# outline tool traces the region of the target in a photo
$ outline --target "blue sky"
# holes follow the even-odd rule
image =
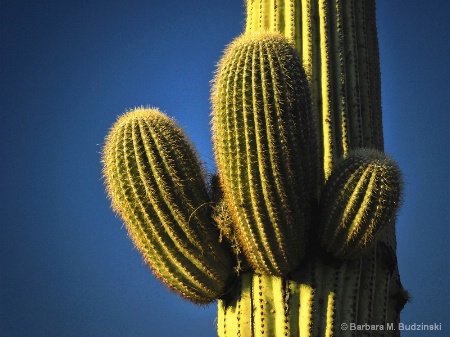
[[[120,220],[112,212],[105,194],[101,173],[100,154],[104,138],[116,117],[128,109],[142,105],[156,106],[177,119],[189,135],[209,167],[213,166],[209,126],[209,93],[212,74],[225,46],[242,31],[244,22],[243,0],[214,1],[208,0],[180,1],[20,1],[0,0],[0,332],[0,337],[139,336],[215,336],[215,305],[198,308],[170,293],[152,276],[128,238]],[[406,333],[402,336],[450,336],[450,271],[449,265],[450,209],[449,184],[450,67],[448,61],[450,53],[450,3],[445,0],[418,1],[378,0],[378,23],[381,57],[383,106],[386,152],[395,158],[404,172],[406,187],[403,207],[397,222],[399,263],[403,283],[413,296],[413,302],[406,306],[401,321],[405,323],[442,323],[442,331],[435,333]]]

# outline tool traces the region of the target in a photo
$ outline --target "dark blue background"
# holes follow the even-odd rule
[[[120,220],[112,212],[105,194],[101,172],[100,154],[104,138],[117,116],[131,108],[142,105],[156,106],[177,119],[191,137],[209,168],[213,168],[209,119],[210,108],[209,95],[212,74],[225,46],[242,31],[244,23],[244,5],[242,0],[215,1],[207,0],[183,1],[17,1],[0,0],[0,337],[36,337],[193,336],[200,337],[215,336],[215,305],[200,309],[170,293],[153,277],[132,245]],[[404,172],[406,184],[404,203],[398,222],[398,254],[402,280],[413,296],[413,302],[407,305],[400,320],[404,323],[442,323],[443,332],[406,333],[402,336],[450,336],[449,212],[450,80],[449,1],[422,1],[378,0],[378,21],[382,68],[382,86],[386,152],[397,160]]]

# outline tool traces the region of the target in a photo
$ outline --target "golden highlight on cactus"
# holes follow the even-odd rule
[[[219,301],[217,321],[219,336],[226,337],[242,336],[248,337],[283,336],[312,337],[321,336],[328,337],[367,336],[351,330],[343,330],[341,324],[346,323],[381,325],[385,326],[388,313],[393,312],[391,296],[401,294],[395,275],[386,271],[386,266],[375,261],[383,257],[372,250],[364,258],[340,264],[330,264],[319,258],[306,258],[298,270],[286,278],[249,272],[243,274],[227,299]],[[394,335],[399,332],[392,331],[388,336]],[[392,294],[386,291],[391,288]]]

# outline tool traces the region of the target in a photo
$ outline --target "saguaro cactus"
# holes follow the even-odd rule
[[[113,207],[125,220],[130,235],[157,276],[182,296],[197,303],[206,303],[218,300],[218,336],[396,336],[400,312],[409,297],[401,284],[396,260],[395,219],[402,191],[401,173],[394,161],[384,154],[381,115],[380,76],[374,0],[247,0],[246,31],[228,47],[219,63],[212,91],[213,136],[218,173],[212,176],[209,188],[195,152],[180,128],[170,119],[157,110],[140,108],[121,117],[111,130],[104,149],[104,175]]]

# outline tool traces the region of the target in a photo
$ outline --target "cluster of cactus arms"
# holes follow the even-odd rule
[[[106,139],[103,154],[105,183],[114,209],[123,218],[131,238],[156,276],[179,295],[195,303],[204,304],[218,300],[217,328],[219,337],[308,336],[396,336],[400,312],[408,298],[399,277],[396,255],[395,220],[401,197],[402,184],[401,173],[394,161],[384,154],[381,108],[380,72],[374,0],[246,0],[247,13],[245,32],[227,47],[217,69],[212,90],[212,128],[217,174],[207,174],[190,142],[175,121],[154,108],[138,108],[119,117]]]

